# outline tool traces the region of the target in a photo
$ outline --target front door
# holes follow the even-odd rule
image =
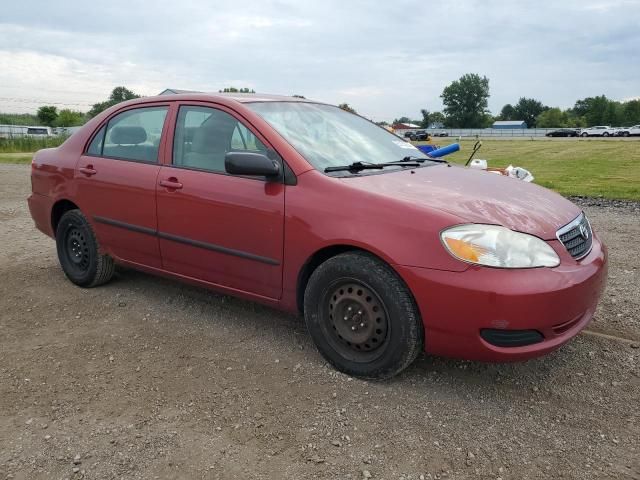
[[[157,189],[158,215],[158,231],[163,267],[166,270],[233,289],[273,299],[281,297],[285,184],[260,178],[232,176],[225,172],[224,156],[230,150],[245,150],[267,152],[267,147],[254,131],[243,124],[229,110],[199,106],[181,105],[178,111],[173,142],[171,165],[161,166]]]
[[[142,265],[160,268],[161,264],[159,245],[157,236],[156,195],[157,178],[160,170],[158,154],[168,106],[162,105],[127,110],[112,117],[98,131],[76,165],[77,200],[81,209],[89,219],[102,246],[115,257]]]

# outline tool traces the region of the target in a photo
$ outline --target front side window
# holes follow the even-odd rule
[[[157,162],[159,146],[163,127],[168,107],[145,107],[126,111],[119,114],[109,120],[104,138],[104,143],[102,147],[102,156],[112,158],[146,162]],[[89,148],[93,147],[93,141]],[[96,137],[100,136],[99,132]]]
[[[192,106],[182,106],[179,110],[175,133],[173,153],[173,165],[215,172],[225,172],[225,156],[228,151],[249,151],[266,153],[267,148],[255,135],[235,118],[227,113],[213,108]]]
[[[409,156],[427,159],[429,158],[411,144],[357,115],[351,114],[335,106],[301,102],[272,102],[258,102],[245,104],[270,124],[304,157],[317,169],[322,171],[327,167],[347,165],[354,162],[371,163],[380,163],[397,161]],[[393,171],[393,167],[384,171]]]

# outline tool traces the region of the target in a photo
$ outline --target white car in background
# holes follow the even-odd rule
[[[586,128],[581,130],[580,135],[581,137],[598,136],[607,137],[616,135],[616,129],[610,126],[591,126],[593,127]]]
[[[631,127],[623,127],[619,129],[618,128],[617,134],[618,136],[622,136],[626,137],[631,136],[640,136],[640,125],[635,125]]]

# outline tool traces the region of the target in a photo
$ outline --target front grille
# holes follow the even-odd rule
[[[592,230],[589,222],[584,213],[571,222],[557,231],[557,237],[562,243],[573,258],[577,260],[583,258],[590,252],[592,245]]]

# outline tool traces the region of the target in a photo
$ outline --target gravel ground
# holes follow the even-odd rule
[[[637,240],[640,236],[638,204],[580,200],[591,220],[610,248],[610,283],[591,329],[548,357],[518,364],[492,365],[423,356],[402,375],[386,383],[364,382],[337,373],[324,363],[311,344],[300,319],[261,306],[133,271],[122,271],[111,284],[90,291],[77,288],[64,279],[56,260],[54,243],[34,229],[24,202],[29,190],[28,166],[0,165],[0,219],[0,479],[67,478],[343,478],[466,479],[591,478],[640,479],[640,348],[640,309]]]

